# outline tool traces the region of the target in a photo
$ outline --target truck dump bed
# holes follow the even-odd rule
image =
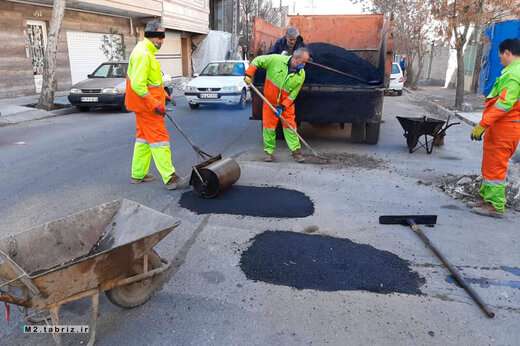
[[[306,66],[306,81],[296,102],[297,121],[323,124],[336,123],[342,124],[353,123],[353,134],[358,140],[373,144],[377,143],[382,112],[384,88],[388,83],[392,61],[391,43],[389,39],[389,24],[383,15],[374,15],[363,15],[289,16],[289,25],[297,27],[312,55],[313,61],[353,75],[363,80],[380,81],[374,86],[341,75],[310,64]],[[261,20],[255,19],[251,49],[256,55],[267,54],[277,38],[283,36],[283,30]],[[253,96],[253,119],[261,119],[262,100]],[[260,74],[254,83],[262,86],[263,80]]]

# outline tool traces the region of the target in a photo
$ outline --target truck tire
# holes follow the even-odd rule
[[[368,144],[374,145],[378,143],[381,123],[379,122],[377,123],[367,123],[366,126],[366,137],[365,142]]]
[[[362,123],[352,123],[351,132],[351,138],[352,142],[357,143],[362,143],[365,141],[366,135],[366,129],[367,127],[365,122],[360,122]]]

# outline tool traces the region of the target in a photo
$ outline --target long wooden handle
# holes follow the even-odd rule
[[[495,313],[491,310],[483,300],[473,288],[465,281],[460,273],[447,259],[434,244],[432,244],[428,237],[424,233],[420,227],[412,221],[413,222],[409,222],[410,226],[412,229],[432,252],[438,257],[438,259],[442,262],[452,275],[455,280],[470,296],[485,314],[487,317],[491,318],[495,317]]]

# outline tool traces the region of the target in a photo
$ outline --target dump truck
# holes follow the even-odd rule
[[[289,16],[289,25],[297,27],[311,53],[312,61],[321,64],[322,68],[308,63],[306,67],[306,81],[296,101],[296,119],[298,124],[307,123],[318,125],[337,124],[342,128],[351,123],[351,137],[355,142],[373,144],[378,143],[382,113],[384,92],[389,82],[393,57],[390,20],[380,13],[370,15],[315,15]],[[275,41],[284,35],[284,30],[255,17],[249,51],[252,58],[259,55],[268,54]],[[254,94],[251,119],[262,120],[262,100]],[[257,73],[254,83],[261,91],[265,78],[265,73]],[[353,78],[346,77],[345,74],[353,75]]]

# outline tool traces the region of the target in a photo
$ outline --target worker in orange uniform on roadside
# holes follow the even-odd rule
[[[144,34],[145,38],[135,46],[130,56],[127,74],[125,103],[128,110],[135,111],[136,119],[136,138],[132,163],[131,178],[133,184],[151,181],[155,178],[148,173],[152,157],[167,189],[172,190],[177,188],[179,180],[172,162],[169,135],[165,123],[165,103],[167,96],[163,87],[161,67],[155,55],[162,45],[165,38],[165,30],[158,20],[153,20],[146,25]]]
[[[480,189],[480,194],[483,200],[473,205],[472,211],[478,214],[493,217],[504,217],[506,201],[506,180],[509,161],[514,154],[520,140],[520,39],[506,39],[499,45],[499,53],[501,62],[504,67],[500,76],[496,81],[491,92],[487,97],[485,108],[482,119],[473,129],[471,135],[471,140],[481,140],[484,134],[482,169],[483,182]]]
[[[305,80],[305,74],[304,67],[310,56],[309,51],[305,48],[299,48],[290,56],[275,54],[256,57],[251,63],[246,72],[245,83],[250,85],[257,69],[261,68],[266,70],[266,77],[264,87],[264,95],[276,109],[276,114],[265,102],[263,106],[262,121],[265,158],[264,162],[271,162],[275,159],[273,155],[276,145],[276,128],[281,116],[293,129],[297,126],[296,122],[295,107],[294,103]],[[289,128],[282,121],[284,137],[295,161],[301,163],[305,161],[301,153],[301,146],[296,133]]]

